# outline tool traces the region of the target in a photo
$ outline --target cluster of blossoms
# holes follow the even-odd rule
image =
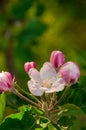
[[[45,113],[45,115],[56,127],[57,123],[58,114],[55,113],[58,112],[62,113],[59,108],[57,110],[57,107],[61,102],[64,98],[64,97],[72,84],[77,82],[77,81],[80,76],[80,71],[78,65],[74,62],[70,62],[72,61],[67,62],[65,61],[65,57],[63,53],[60,51],[56,50],[52,52],[50,56],[50,60],[49,62],[45,62],[39,72],[36,68],[36,63],[34,62],[26,62],[24,65],[24,69],[28,75],[29,75],[30,79],[28,82],[28,87],[30,91],[33,94],[30,94],[30,97],[32,96],[32,98],[30,98],[29,97],[29,93],[21,89],[18,84],[14,81],[14,79],[10,73],[8,72],[1,72],[0,75],[0,92],[4,92],[9,91],[15,94],[26,101],[30,104],[44,111]],[[62,95],[61,96],[57,101],[56,97],[56,92],[62,91],[63,90],[64,90]],[[42,96],[41,98],[35,97],[37,96]],[[28,94],[28,98],[26,95]],[[17,89],[18,86],[18,91]],[[21,92],[22,90],[22,94]]]
[[[44,92],[46,93],[50,93],[62,91],[65,87],[74,83],[77,82],[78,79],[80,75],[80,71],[78,65],[74,62],[65,62],[65,58],[64,54],[60,51],[56,50],[57,51],[53,51],[50,56],[50,62],[45,62],[39,72],[36,68],[36,63],[34,62],[27,62],[24,64],[24,68],[25,70],[28,74],[31,79],[28,82],[28,86],[31,93],[36,96],[42,96]],[[14,89],[12,88],[15,87],[15,83],[13,77],[12,79],[12,75],[8,72],[1,72],[0,75],[0,92],[6,91],[10,91]]]
[[[66,86],[70,86],[71,84],[76,83],[78,79],[80,76],[80,71],[78,65],[74,62],[68,61],[70,62],[65,62],[65,57],[63,53],[60,51],[56,50],[52,52],[50,56],[50,62],[45,62],[39,72],[36,68],[36,63],[34,62],[27,62],[24,64],[24,68],[25,70],[28,74],[31,79],[28,82],[28,86],[31,93],[36,96],[42,96],[44,92],[46,93],[50,93],[62,91]]]

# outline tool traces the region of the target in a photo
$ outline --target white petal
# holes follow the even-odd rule
[[[40,75],[42,79],[50,79],[56,76],[56,71],[52,65],[51,63],[48,62],[44,63],[44,64],[40,71]]]
[[[61,91],[63,90],[66,84],[66,82],[61,78],[57,78],[59,79],[55,81],[57,82],[52,83],[54,84],[51,86],[56,88],[56,92]]]
[[[37,82],[41,82],[40,74],[39,71],[38,72],[35,68],[31,68],[28,74],[29,74],[30,78]]]
[[[31,93],[36,96],[42,96],[44,92],[44,90],[42,86],[40,85],[42,84],[39,84],[31,80],[29,81],[28,82],[28,87]]]
[[[59,78],[59,79],[55,81],[52,85],[52,87],[47,89],[47,90],[44,91],[47,93],[58,92],[63,90],[65,86],[65,84],[66,84],[62,78]]]

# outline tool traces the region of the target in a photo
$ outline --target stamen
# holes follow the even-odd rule
[[[52,82],[48,79],[44,79],[43,82],[43,87],[50,88],[52,87]]]

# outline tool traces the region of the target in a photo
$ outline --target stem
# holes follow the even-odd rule
[[[20,93],[14,88],[12,92],[26,101],[31,104],[38,108],[42,108],[36,103],[24,96]]]
[[[55,103],[54,107],[60,104],[61,102],[64,98],[69,89],[69,86],[67,86],[63,94],[59,100]]]
[[[60,97],[59,100],[53,105],[55,106],[53,106],[48,110],[50,111],[55,107],[61,103],[61,102],[64,98],[69,89],[69,86],[67,86],[62,96],[61,95],[61,99]]]
[[[17,84],[14,85],[25,94],[28,96],[33,97],[41,106],[41,103],[36,97],[31,94],[30,94],[25,91]]]
[[[50,100],[50,95],[52,94],[45,93],[45,98],[46,96],[45,101],[47,105],[47,110],[49,108]]]
[[[51,97],[50,106],[49,104],[49,108],[50,110],[53,106],[55,99],[55,93],[52,93]]]

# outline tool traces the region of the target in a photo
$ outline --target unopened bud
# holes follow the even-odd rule
[[[65,63],[65,59],[64,54],[60,51],[53,51],[51,54],[50,59],[51,64],[52,63],[55,68],[58,68],[59,67]]]
[[[0,75],[0,92],[3,92],[8,91],[12,88],[14,80],[13,82],[13,80],[12,75],[8,72],[1,72]]]
[[[68,62],[66,63],[61,67],[59,71],[60,73],[60,74],[64,80],[68,83],[73,83],[77,82],[77,81],[80,76],[80,70],[78,66],[75,62]]]
[[[26,62],[24,65],[24,70],[28,73],[31,68],[36,68],[36,63],[34,62]]]

